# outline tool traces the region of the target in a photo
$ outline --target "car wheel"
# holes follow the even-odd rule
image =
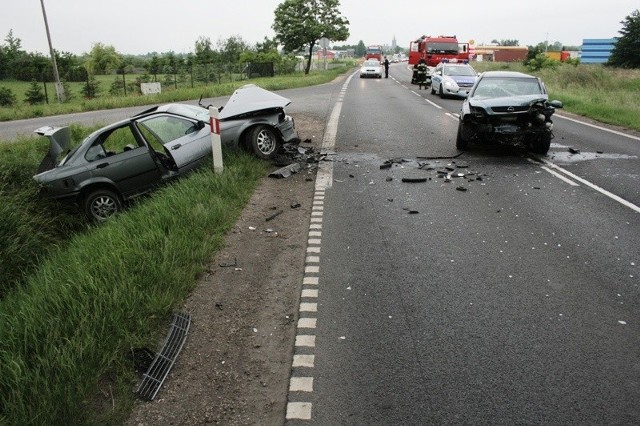
[[[435,94],[436,92],[434,88],[433,84],[431,84],[431,94]]]
[[[84,199],[84,211],[87,217],[91,220],[99,222],[103,222],[122,210],[122,203],[119,196],[115,192],[104,189],[99,189],[88,194]]]
[[[530,148],[533,153],[542,155],[546,155],[550,148],[551,140],[551,133],[545,133],[538,136],[533,140],[531,144],[531,148]]]
[[[468,146],[468,141],[464,136],[463,122],[461,121],[460,120],[457,132],[456,141],[456,148],[460,150],[465,150]]]
[[[271,159],[276,155],[278,147],[278,139],[275,132],[271,127],[264,125],[260,125],[253,128],[250,134],[250,139],[251,147],[255,155],[262,159]]]
[[[444,96],[443,90],[443,86],[444,85],[440,84],[438,92],[438,96],[441,98],[445,97]]]

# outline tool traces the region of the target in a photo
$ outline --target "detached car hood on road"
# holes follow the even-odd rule
[[[261,88],[253,84],[249,84],[241,87],[234,92],[226,104],[220,112],[219,118],[222,120],[231,118],[248,113],[252,113],[275,108],[283,108],[291,103],[290,100],[274,93]]]

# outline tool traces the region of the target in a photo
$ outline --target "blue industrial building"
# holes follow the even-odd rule
[[[583,39],[582,50],[580,61],[585,64],[597,64],[606,63],[617,41],[616,37],[608,39]]]

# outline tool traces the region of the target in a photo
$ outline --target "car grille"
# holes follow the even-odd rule
[[[531,108],[527,105],[528,106],[502,106],[492,107],[491,110],[496,113],[512,113],[525,112],[527,111]]]

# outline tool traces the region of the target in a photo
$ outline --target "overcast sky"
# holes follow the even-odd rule
[[[367,0],[340,0],[341,15],[349,20],[350,38],[336,44],[356,44],[361,40],[366,44],[391,44],[394,36],[399,46],[408,48],[410,41],[422,35],[456,35],[461,42],[473,40],[478,44],[504,39],[516,39],[523,45],[533,45],[546,40],[550,43],[558,41],[566,45],[581,45],[584,38],[609,38],[619,36],[620,22],[640,5],[639,0],[609,0],[591,6],[579,0],[469,0],[446,1],[394,0],[382,2]],[[125,54],[163,53],[170,51],[177,53],[193,52],[195,43],[200,36],[209,37],[214,44],[232,36],[239,36],[250,45],[274,36],[272,28],[275,9],[283,0],[65,0],[44,0],[53,45],[56,50],[78,54],[89,52],[93,44],[98,42],[115,47],[118,52]],[[0,0],[3,4],[0,16],[0,43],[4,44],[10,30],[21,40],[23,51],[49,53],[40,0]]]

